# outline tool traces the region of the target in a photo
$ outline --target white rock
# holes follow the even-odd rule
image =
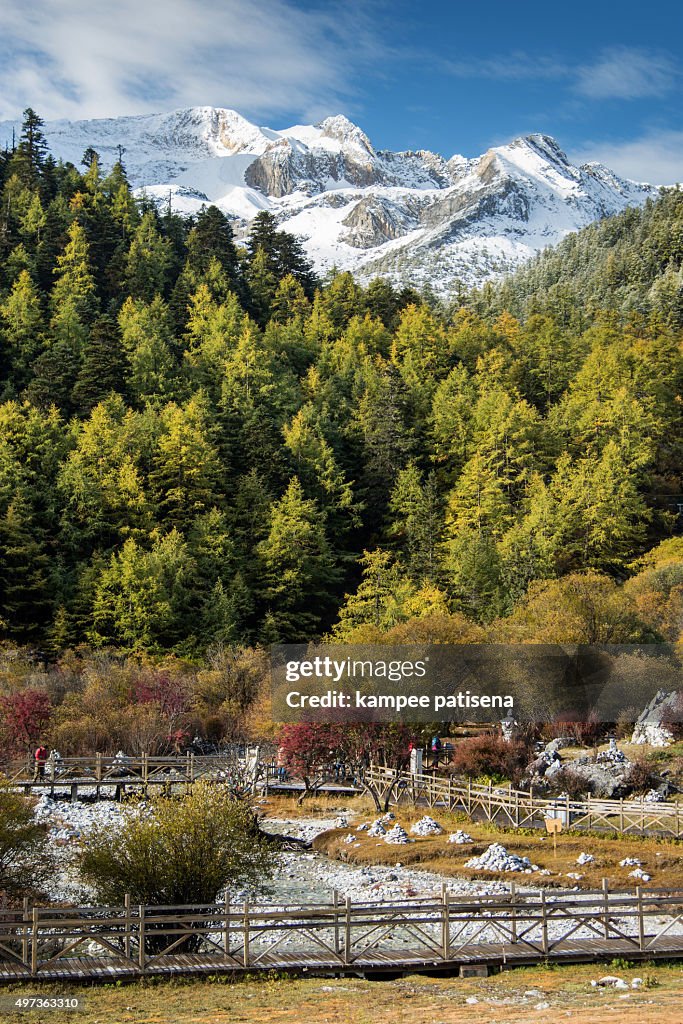
[[[594,856],[588,853],[582,852],[578,857],[576,863],[582,866],[591,863],[593,863],[595,859]]]
[[[473,842],[472,836],[462,830],[458,830],[448,836],[448,843],[452,843],[460,845],[469,844]]]
[[[389,844],[402,845],[414,841],[409,838],[409,836],[398,822],[393,828],[384,835],[384,842]]]
[[[539,870],[537,865],[532,864],[528,857],[520,857],[507,851],[501,843],[492,843],[485,852],[478,857],[474,857],[465,862],[465,866],[477,870],[484,870],[500,872],[518,872],[531,873]]]
[[[427,815],[411,826],[411,833],[423,836],[442,834],[444,830],[434,819]]]

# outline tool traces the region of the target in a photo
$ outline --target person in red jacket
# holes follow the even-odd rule
[[[45,776],[45,767],[48,756],[48,752],[47,749],[41,741],[34,753],[34,781],[43,780]]]

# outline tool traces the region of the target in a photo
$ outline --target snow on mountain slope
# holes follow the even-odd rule
[[[97,149],[106,168],[118,158],[120,146],[131,183],[157,202],[189,215],[212,202],[234,220],[237,237],[247,232],[249,221],[261,210],[270,210],[286,230],[299,234],[318,269],[350,269],[363,279],[380,274],[402,284],[429,285],[446,294],[457,279],[472,284],[514,268],[542,249],[592,221],[642,203],[658,189],[626,180],[599,164],[572,165],[554,139],[540,134],[519,138],[472,160],[456,155],[448,159],[427,151],[396,153],[376,150],[364,132],[341,114],[314,125],[296,125],[280,131],[255,126],[231,109],[199,107],[162,114],[75,122],[57,121],[45,125],[45,133],[54,156],[79,164],[87,146]],[[14,124],[0,124],[0,140],[10,138]]]

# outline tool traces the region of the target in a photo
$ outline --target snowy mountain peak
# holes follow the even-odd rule
[[[323,120],[318,126],[321,130],[323,136],[336,140],[341,143],[354,145],[369,155],[374,156],[375,152],[367,135],[356,125],[343,115],[336,115]]]
[[[332,266],[352,270],[363,280],[379,274],[402,284],[425,285],[447,294],[456,279],[471,284],[510,271],[544,247],[595,220],[643,202],[658,191],[651,186],[625,180],[601,164],[573,165],[554,138],[541,133],[522,136],[472,159],[456,155],[447,160],[426,150],[404,152],[376,151],[366,134],[344,115],[329,116],[316,125],[296,125],[280,130],[257,126],[231,108],[199,106],[162,114],[45,124],[45,135],[54,156],[79,165],[86,147],[96,148],[106,169],[118,159],[119,146],[124,147],[123,161],[132,185],[155,202],[172,205],[180,213],[191,215],[213,202],[231,218],[238,237],[244,235],[252,218],[261,210],[270,210],[286,230],[299,235],[320,272]],[[0,141],[11,138],[19,124],[0,123]]]

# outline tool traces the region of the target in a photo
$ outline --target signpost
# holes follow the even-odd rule
[[[545,824],[546,832],[552,835],[553,839],[553,845],[554,857],[556,857],[556,851],[557,835],[562,831],[563,823],[561,818],[545,817]]]

